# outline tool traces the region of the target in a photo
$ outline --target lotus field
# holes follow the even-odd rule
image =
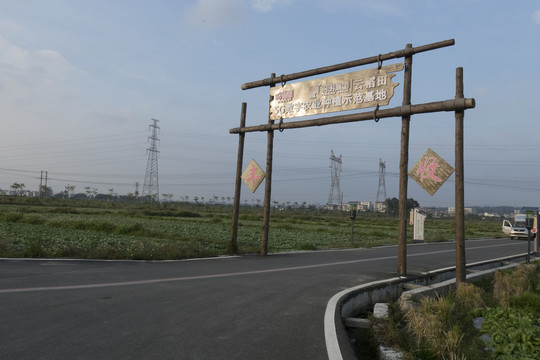
[[[0,204],[0,257],[82,258],[91,259],[136,259],[157,260],[215,256],[227,254],[231,236],[232,210],[230,206],[191,204],[128,204],[104,202],[71,203],[67,200],[63,201],[55,201],[26,204]],[[351,221],[346,212],[304,209],[273,211],[270,224],[269,247],[270,252],[356,247],[368,247],[397,244],[398,219],[381,214],[360,213],[355,222],[353,239],[351,239]],[[241,209],[237,240],[240,253],[259,253],[262,230],[262,207],[246,207]],[[427,220],[425,226],[425,241],[446,241],[454,238],[454,220]],[[466,239],[502,236],[499,221],[466,220]],[[412,227],[408,226],[408,242],[412,240]]]

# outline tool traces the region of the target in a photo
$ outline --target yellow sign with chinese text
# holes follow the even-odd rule
[[[260,167],[255,160],[252,160],[244,172],[241,177],[242,179],[253,193],[255,192],[258,187],[265,177],[265,173]]]
[[[399,63],[381,67],[307,81],[288,84],[281,84],[270,88],[270,94],[272,98],[270,105],[270,119],[275,120],[349,110],[387,105],[394,94],[394,88],[400,84],[391,81],[395,74],[390,73],[403,70],[403,64]]]
[[[432,149],[428,148],[428,149],[421,158],[409,172],[409,176],[413,179],[427,192],[432,196],[451,175],[454,171],[454,168],[443,159],[436,153]]]

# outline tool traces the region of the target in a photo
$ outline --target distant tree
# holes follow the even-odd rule
[[[407,198],[407,204],[406,206],[408,211],[415,208],[420,207],[419,203],[415,200],[413,198],[409,198],[408,200]]]
[[[86,196],[89,198],[95,198],[97,194],[97,190],[96,188],[92,188],[88,186],[86,187],[84,187]]]
[[[70,198],[73,196],[74,191],[76,187],[75,185],[70,185],[68,184],[65,188],[65,193],[69,199]]]
[[[81,193],[76,193],[71,196],[71,199],[78,200],[85,200],[89,198],[85,195],[87,194]]]
[[[392,216],[398,216],[399,214],[399,201],[397,198],[393,197],[394,198],[389,198],[385,200],[386,208],[386,213]],[[416,207],[419,207],[419,203],[415,200],[413,198],[409,198],[406,203],[407,213],[412,209]]]
[[[101,193],[97,193],[95,197],[96,200],[109,200],[109,196]]]
[[[53,195],[53,191],[51,187],[48,187],[44,185],[41,185],[40,188],[40,196],[49,197],[51,197]]]
[[[168,200],[169,201],[171,201],[174,195],[170,193],[166,193],[162,194],[162,197]]]
[[[392,216],[397,216],[399,211],[399,201],[397,198],[393,197],[394,198],[387,198],[385,202],[386,206],[386,213]]]
[[[24,190],[25,186],[25,184],[23,183],[13,183],[10,187],[20,196],[21,196]]]

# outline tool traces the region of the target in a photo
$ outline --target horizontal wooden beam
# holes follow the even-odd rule
[[[454,39],[447,40],[411,48],[407,48],[385,54],[382,54],[370,57],[319,68],[304,71],[255,81],[242,84],[241,87],[244,90],[265,86],[273,86],[280,83],[298,79],[322,74],[342,70],[349,68],[365,65],[402,57],[449,46],[452,46],[456,43]]]
[[[232,134],[252,132],[260,132],[274,130],[279,130],[317,126],[321,126],[334,124],[379,119],[383,118],[408,116],[416,114],[428,113],[444,111],[462,111],[475,107],[475,98],[458,98],[449,100],[421,104],[401,106],[388,109],[381,109],[374,111],[352,114],[299,121],[283,122],[236,128],[228,130]]]

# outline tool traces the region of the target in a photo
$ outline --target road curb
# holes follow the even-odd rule
[[[424,286],[413,291],[416,295],[421,292],[445,291],[455,284],[455,266],[431,271],[417,276],[397,277],[371,282],[343,290],[332,297],[327,304],[324,319],[324,328],[327,353],[329,360],[343,360],[356,359],[353,349],[350,345],[343,319],[353,316],[358,312],[360,308],[364,309],[378,302],[387,302],[397,300],[405,292],[404,284],[415,282],[425,282]],[[501,268],[512,267],[508,263],[525,262],[526,254],[490,260],[467,265],[467,270],[472,272],[467,275],[467,279],[477,279]]]
[[[379,281],[372,282],[344,290],[333,296],[327,304],[324,319],[324,327],[327,352],[329,360],[334,360],[355,359],[351,346],[341,346],[340,343],[347,339],[346,330],[343,324],[343,314],[348,312],[352,309],[346,309],[349,303],[351,305],[354,303],[348,301],[357,296],[363,297],[370,301],[380,297],[373,294],[368,290],[375,290],[383,288],[385,293],[389,292],[395,285],[411,280],[410,279],[398,277]]]

